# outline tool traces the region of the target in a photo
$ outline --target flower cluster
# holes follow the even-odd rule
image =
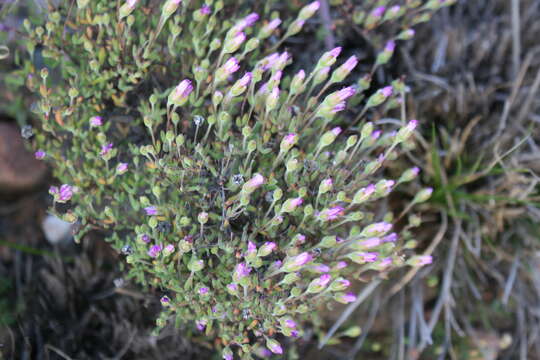
[[[353,79],[358,63],[356,56],[344,57],[339,47],[323,53],[314,63],[292,75],[289,69],[295,59],[289,52],[275,52],[267,38],[274,36],[279,44],[298,33],[320,7],[317,1],[304,6],[293,20],[267,19],[252,12],[232,22],[226,21],[225,1],[202,3],[168,0],[154,12],[137,1],[127,1],[117,10],[116,3],[79,1],[74,21],[82,31],[62,31],[61,9],[52,13],[47,33],[26,23],[31,38],[43,44],[49,54],[83,53],[75,64],[70,56],[57,56],[67,74],[77,73],[52,86],[46,68],[40,71],[41,83],[31,88],[40,94],[41,132],[35,136],[40,150],[34,156],[53,163],[57,177],[69,184],[49,190],[57,203],[74,200],[70,218],[80,221],[79,239],[96,224],[111,231],[109,241],[123,254],[130,265],[129,275],[145,286],[154,286],[160,294],[163,311],[156,324],[161,327],[173,318],[215,338],[225,360],[248,354],[263,346],[275,355],[283,353],[282,339],[302,336],[318,305],[333,302],[346,304],[357,300],[350,287],[355,280],[388,272],[400,266],[422,266],[431,263],[429,256],[406,256],[413,223],[394,230],[392,213],[379,216],[377,201],[393,192],[398,184],[413,180],[419,169],[405,169],[397,181],[384,178],[380,169],[399,154],[401,146],[412,144],[417,121],[404,119],[388,129],[368,120],[373,108],[385,112],[404,101],[406,86],[400,79],[380,89],[371,88],[369,74]],[[432,193],[428,188],[415,195],[414,204],[426,201]],[[385,45],[386,61],[394,54],[395,41]],[[385,17],[386,11],[374,9],[368,16],[378,19]],[[108,11],[117,16],[98,15]]]

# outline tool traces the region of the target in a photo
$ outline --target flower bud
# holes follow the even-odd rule
[[[334,247],[337,243],[337,237],[333,235],[331,236],[325,236],[317,245],[317,247],[322,248],[330,248]]]
[[[316,73],[313,79],[313,85],[315,86],[320,84],[325,81],[328,77],[329,72],[331,67],[327,66],[319,69]]]
[[[172,254],[175,250],[175,248],[173,244],[170,244],[166,246],[165,247],[163,250],[164,255],[167,256]]]
[[[333,180],[330,178],[329,178],[322,180],[319,187],[318,194],[321,195],[326,193],[332,189],[333,185]]]
[[[305,20],[299,19],[294,20],[289,26],[285,35],[285,37],[288,37],[293,36],[297,34],[301,31],[303,26],[304,26]]]
[[[162,249],[162,246],[158,244],[151,246],[149,250],[148,249],[148,254],[151,258],[155,258],[158,256]]]
[[[407,140],[411,135],[414,131],[418,124],[417,120],[411,120],[407,125],[401,128],[398,132],[395,137],[395,143],[399,143]]]
[[[46,152],[44,152],[44,151],[40,149],[41,150],[36,151],[34,154],[34,155],[37,160],[41,160],[45,158],[46,154]]]
[[[298,19],[307,20],[312,17],[319,8],[320,7],[320,3],[319,1],[315,1],[303,7],[300,11],[298,17]]]
[[[178,9],[179,5],[181,2],[181,0],[167,0],[162,9],[162,13],[161,15],[163,19],[167,19]]]
[[[358,61],[357,57],[353,55],[353,56],[349,57],[346,62],[336,69],[332,74],[332,76],[331,81],[334,83],[343,81],[356,66],[358,62]]]
[[[283,352],[283,350],[280,344],[275,340],[268,338],[267,337],[266,344],[266,345],[271,352],[275,354],[282,354]]]
[[[335,301],[345,304],[347,304],[355,301],[357,296],[352,293],[335,293],[333,297]]]
[[[298,94],[303,92],[305,88],[304,82],[305,78],[305,72],[304,70],[300,70],[293,78],[290,85],[290,94],[293,95]]]
[[[387,63],[393,55],[395,47],[395,42],[391,40],[391,41],[387,42],[383,51],[379,54],[378,55],[376,61],[376,65],[383,65]]]
[[[244,278],[248,276],[251,271],[251,270],[250,266],[249,268],[246,263],[240,263],[235,266],[235,268],[232,277],[234,282],[238,282]]]
[[[234,52],[238,50],[242,43],[246,40],[246,36],[243,32],[239,32],[233,37],[225,40],[224,46],[223,49],[224,54],[229,54]]]
[[[340,277],[340,278],[335,279],[330,285],[330,287],[329,287],[331,291],[342,291],[349,287],[350,285],[350,281]]]
[[[312,280],[308,286],[307,293],[309,293],[313,294],[318,293],[324,290],[330,281],[331,279],[331,275],[327,274],[325,274],[313,280]]]
[[[354,196],[353,199],[352,203],[355,204],[360,204],[368,200],[375,191],[376,189],[375,185],[371,184],[367,186],[358,190]]]
[[[391,230],[393,226],[391,223],[383,222],[377,222],[379,223],[375,223],[371,224],[364,228],[360,234],[360,236],[365,237],[379,237],[384,235]]]
[[[89,121],[91,127],[97,127],[102,126],[102,117],[98,116],[94,116],[90,118]]]
[[[119,163],[116,168],[116,173],[119,175],[121,175],[127,172],[128,166],[128,164],[126,163]]]
[[[294,133],[288,133],[283,139],[280,144],[280,151],[284,153],[285,153],[291,149],[297,143],[298,139],[298,135]]]
[[[279,89],[276,85],[272,90],[266,99],[266,109],[265,109],[267,113],[272,111],[277,105],[279,97],[279,93],[280,93]]]
[[[263,176],[262,175],[257,173],[250,180],[245,183],[244,184],[242,188],[242,192],[246,194],[250,194],[254,192],[257,188],[264,184],[265,180]]]
[[[185,104],[188,100],[189,96],[193,90],[193,87],[191,81],[187,79],[182,80],[170,94],[168,98],[168,103],[177,106],[181,106]]]
[[[216,74],[215,74],[217,83],[218,82],[222,82],[226,80],[230,75],[237,71],[240,67],[237,60],[233,57],[229,59],[221,66],[221,67],[216,70]]]
[[[417,177],[420,171],[421,170],[417,167],[412,167],[414,168],[407,169],[401,176],[398,180],[397,182],[400,183],[408,182],[411,181]]]
[[[319,147],[322,148],[327,146],[333,143],[336,138],[341,132],[342,131],[340,127],[336,127],[331,130],[322,135],[322,136],[319,142]]]
[[[281,209],[281,212],[289,213],[292,212],[299,206],[303,203],[303,199],[299,197],[298,198],[288,199],[283,205]]]
[[[286,258],[281,268],[283,272],[294,272],[300,270],[304,265],[313,260],[312,256],[309,253],[305,252],[295,256]]]
[[[192,272],[197,272],[203,269],[204,267],[204,261],[196,258],[194,257],[192,257],[192,258],[188,264],[188,269]]]
[[[160,301],[162,306],[164,306],[165,307],[170,305],[170,301],[171,301],[169,297],[165,295],[166,296],[161,297]]]
[[[127,0],[126,3],[121,6],[119,10],[119,21],[128,16],[132,13],[135,8],[137,4],[137,0]]]
[[[212,97],[212,102],[215,107],[217,107],[221,102],[223,98],[223,94],[219,91],[215,91]]]
[[[392,95],[393,90],[392,86],[387,86],[379,90],[369,98],[367,102],[366,107],[369,108],[380,105],[382,103],[389,97]]]
[[[258,38],[262,40],[268,38],[276,28],[280,25],[282,21],[278,18],[276,18],[271,21],[263,27],[260,31],[258,35]]]
[[[431,264],[433,260],[431,255],[420,255],[412,258],[407,261],[407,264],[413,266],[422,266],[426,265]]]
[[[244,76],[235,82],[235,84],[231,87],[230,94],[234,97],[242,95],[249,85],[251,81],[252,77],[252,76],[251,72],[247,72]]]
[[[203,225],[207,223],[208,219],[208,213],[206,212],[200,212],[197,218],[199,223]]]
[[[417,193],[412,202],[415,204],[424,202],[428,200],[431,197],[433,190],[432,188],[426,188]]]
[[[299,280],[300,280],[300,275],[298,272],[294,272],[286,275],[284,277],[280,282],[279,284],[289,285],[295,283]]]
[[[320,218],[324,221],[329,221],[334,220],[343,215],[344,213],[344,208],[340,206],[334,206],[334,207],[323,210],[319,215]]]
[[[377,253],[369,252],[364,252],[356,251],[358,252],[349,253],[346,257],[358,264],[362,264],[370,262],[375,262],[377,259],[378,255]]]
[[[397,35],[396,39],[401,40],[410,40],[415,35],[415,31],[412,29],[407,29],[405,30],[404,30]]]
[[[268,255],[274,250],[276,249],[277,245],[273,242],[265,242],[259,249],[257,255],[259,257],[264,257]]]
[[[336,62],[337,58],[341,52],[342,48],[341,47],[337,47],[325,53],[324,53],[319,60],[318,64],[317,64],[316,68],[329,67],[333,65]]]

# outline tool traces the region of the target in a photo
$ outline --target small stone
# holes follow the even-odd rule
[[[62,220],[52,215],[48,215],[42,222],[42,229],[44,233],[47,240],[52,244],[58,244],[67,240],[71,238],[73,230],[73,224]]]

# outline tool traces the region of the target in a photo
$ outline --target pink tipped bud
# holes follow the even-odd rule
[[[294,272],[300,270],[304,265],[313,260],[312,256],[309,253],[305,252],[296,256],[290,257],[286,259],[282,266],[282,270],[285,272]]]
[[[277,245],[273,242],[266,242],[260,247],[256,256],[263,257],[268,255],[277,248]]]
[[[253,192],[259,187],[264,184],[265,180],[263,176],[262,175],[257,173],[248,181],[243,185],[242,192],[249,194]]]
[[[322,220],[326,221],[330,221],[334,220],[338,218],[344,214],[344,208],[340,206],[334,206],[334,207],[327,209],[323,210],[319,215]]]
[[[297,143],[298,139],[298,135],[294,133],[288,133],[283,139],[280,145],[280,151],[285,152],[289,150]]]
[[[271,352],[275,354],[282,354],[283,352],[283,350],[280,344],[275,340],[271,339],[267,339],[266,345]]]
[[[261,39],[265,39],[269,37],[272,33],[281,23],[281,19],[277,18],[275,19],[274,19],[263,27],[260,32],[259,34],[259,38]]]
[[[320,6],[320,2],[319,1],[315,1],[303,7],[300,12],[298,16],[299,19],[306,20],[312,17],[317,10],[318,10]]]
[[[43,150],[39,150],[35,152],[34,155],[37,160],[41,160],[45,158],[46,154]]]
[[[319,194],[323,194],[331,190],[333,186],[333,180],[330,178],[329,178],[322,181],[319,187]]]
[[[325,289],[331,279],[331,275],[327,274],[325,274],[321,276],[320,277],[313,280],[311,282],[308,286],[307,292],[310,293],[315,294],[313,293],[318,293]]]
[[[235,268],[233,274],[233,280],[234,282],[238,282],[244,278],[248,276],[251,271],[251,270],[250,266],[249,268],[246,263],[240,263],[235,266]]]
[[[336,136],[338,136],[342,131],[343,130],[339,127],[336,127],[332,129],[331,132]]]
[[[116,168],[116,173],[119,175],[124,174],[128,169],[128,164],[126,163],[119,163]]]
[[[352,293],[346,293],[348,294],[343,293],[339,293],[335,295],[334,296],[334,300],[335,300],[341,303],[346,304],[353,302],[356,300],[356,295],[355,295]]]
[[[186,103],[190,94],[193,90],[192,82],[188,79],[184,79],[177,85],[169,97],[169,102],[175,105],[180,106]]]

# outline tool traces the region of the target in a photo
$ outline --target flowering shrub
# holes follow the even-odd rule
[[[397,180],[384,179],[381,169],[397,155],[401,146],[411,147],[417,120],[403,121],[395,130],[383,131],[364,119],[373,108],[383,113],[403,105],[406,87],[400,79],[378,90],[370,89],[370,75],[349,79],[359,60],[354,56],[341,60],[339,47],[324,53],[311,69],[288,72],[293,57],[287,52],[272,52],[284,39],[296,35],[320,7],[317,1],[304,6],[294,19],[282,22],[274,12],[264,21],[254,12],[230,23],[232,11],[223,0],[206,2],[170,0],[161,3],[130,0],[117,8],[116,2],[79,0],[72,14],[65,8],[52,9],[45,27],[24,23],[30,37],[29,52],[34,53],[38,42],[49,67],[27,77],[27,86],[41,95],[37,108],[42,126],[35,136],[37,158],[50,162],[63,185],[49,189],[55,202],[73,205],[62,218],[80,224],[77,240],[92,229],[107,229],[111,243],[126,256],[130,276],[145,286],[156,286],[164,292],[161,301],[164,309],[157,321],[158,328],[174,317],[178,323],[216,337],[224,358],[233,359],[233,351],[247,359],[262,346],[279,355],[283,351],[278,334],[293,338],[303,335],[303,324],[315,317],[313,310],[321,304],[354,302],[356,297],[349,289],[352,280],[407,265],[418,266],[431,263],[431,257],[404,256],[404,249],[415,247],[409,230],[420,223],[414,215],[399,232],[393,227],[394,214],[376,214],[377,201],[388,196],[399,184],[413,180],[418,174],[416,167],[405,171]],[[391,40],[377,59],[377,65],[383,64],[393,55],[395,43]],[[429,188],[418,193],[411,204],[427,200],[431,192]]]

